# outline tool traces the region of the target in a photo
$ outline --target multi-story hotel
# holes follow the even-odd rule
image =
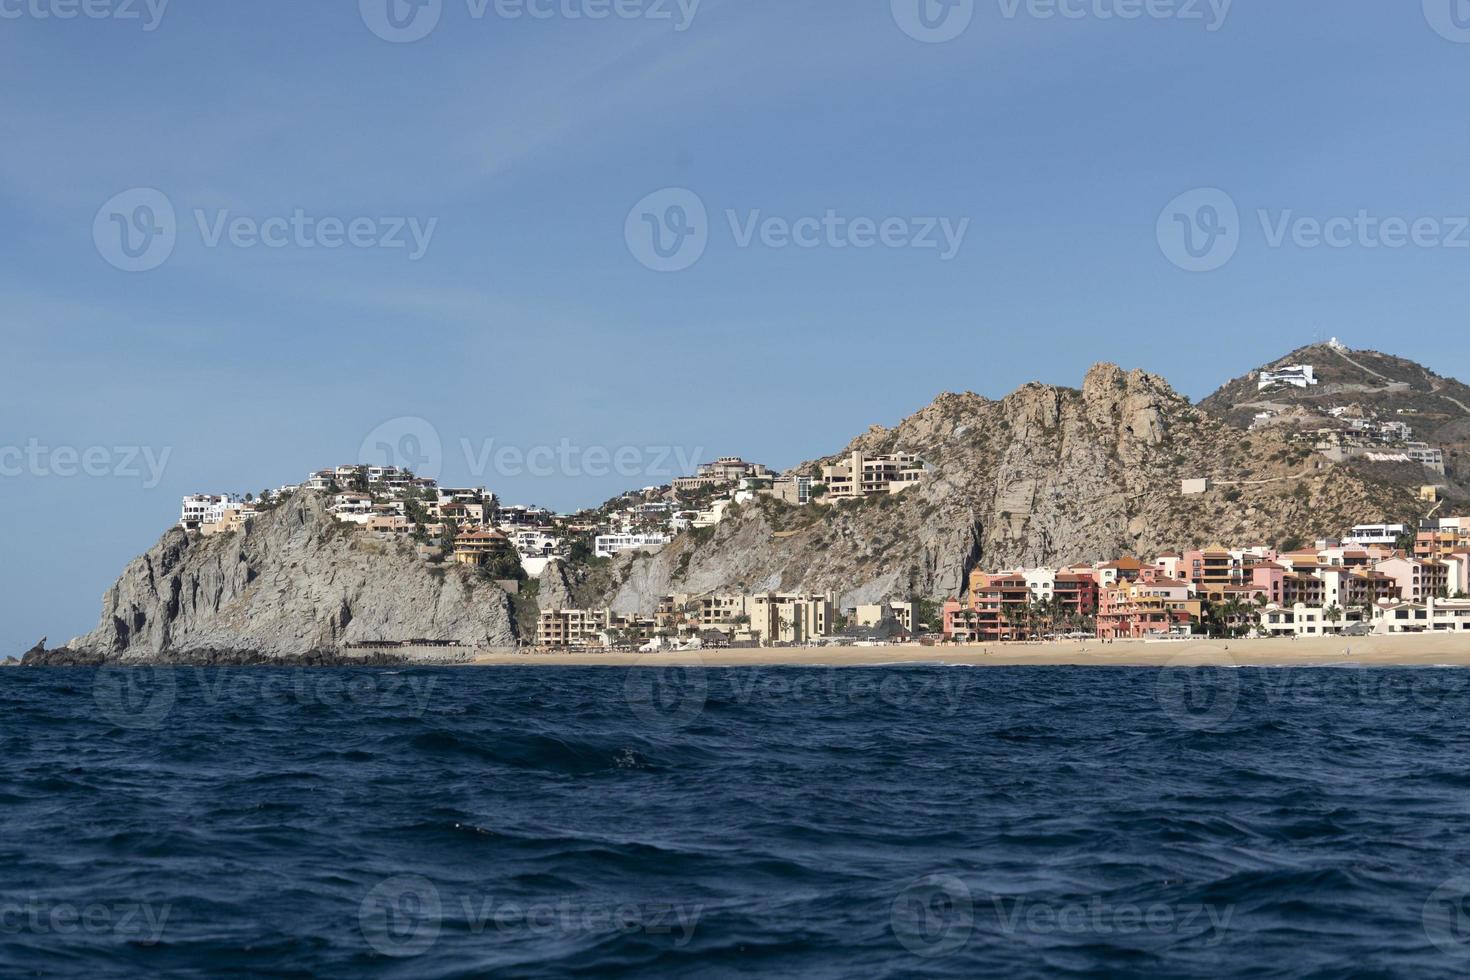
[[[877,494],[898,493],[919,481],[924,473],[924,464],[917,456],[905,453],[868,455],[856,450],[838,463],[821,466],[821,482],[827,487],[827,496],[839,499],[855,498]]]

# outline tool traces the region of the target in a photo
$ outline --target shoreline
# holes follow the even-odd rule
[[[1099,666],[1149,668],[1188,666],[1292,667],[1297,666],[1470,667],[1470,634],[1434,633],[1346,637],[1165,641],[1071,641],[932,646],[911,644],[886,646],[771,648],[654,653],[521,651],[510,649],[466,649],[455,655],[394,656],[381,653],[359,657],[330,652],[275,658],[252,652],[200,651],[168,656],[111,661],[96,655],[80,655],[65,648],[27,655],[24,667],[174,666],[179,667],[429,667],[462,668],[516,666],[520,667],[657,666],[726,668],[747,667],[892,667],[913,666],[1031,667]]]
[[[1097,640],[937,646],[904,645],[860,647],[773,648],[655,653],[623,653],[481,652],[463,666],[660,666],[750,667],[759,666],[834,666],[863,667],[919,665],[992,667],[1065,666],[1157,667],[1203,665],[1272,667],[1348,665],[1470,667],[1470,635],[1441,633],[1346,637],[1168,641],[1120,641],[1103,644]]]

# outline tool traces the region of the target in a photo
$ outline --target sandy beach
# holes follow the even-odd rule
[[[1064,666],[1069,665],[1158,667],[1184,665],[1296,666],[1356,664],[1382,666],[1470,666],[1470,635],[1441,633],[1307,639],[1206,640],[1175,642],[1123,641],[1105,644],[1094,641],[946,646],[905,645],[873,647],[780,648],[647,654],[621,653],[480,652],[468,666],[523,665],[604,666],[675,665],[722,667],[787,665],[792,666],[866,666],[908,664],[943,664],[985,666]]]

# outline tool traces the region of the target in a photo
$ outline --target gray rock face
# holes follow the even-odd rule
[[[1330,463],[1272,433],[1246,433],[1195,407],[1156,376],[1103,363],[1090,370],[1080,390],[1030,383],[997,402],[972,394],[945,394],[892,429],[873,426],[843,451],[918,453],[932,468],[924,480],[899,495],[796,509],[767,499],[742,506],[709,533],[680,536],[655,556],[620,556],[609,571],[606,597],[617,610],[651,612],[662,594],[778,589],[835,590],[846,604],[897,598],[942,599],[965,591],[969,570],[1090,562],[1214,544],[1263,543],[1337,535],[1356,522],[1415,519],[1417,488]],[[1181,495],[1181,479],[1213,478],[1216,489],[1196,496]],[[820,460],[796,468],[811,473]]]
[[[537,598],[538,607],[543,610],[549,610],[577,608],[572,577],[564,562],[555,559],[548,562],[539,579]]]
[[[406,542],[380,540],[356,527],[335,522],[318,495],[304,493],[257,517],[246,531],[203,539],[172,527],[151,550],[131,563],[103,598],[102,618],[96,630],[67,644],[70,650],[106,655],[109,659],[147,658],[209,650],[250,650],[269,657],[287,657],[337,649],[353,641],[426,639],[509,647],[515,642],[508,595],[457,566],[431,566],[415,556]]]

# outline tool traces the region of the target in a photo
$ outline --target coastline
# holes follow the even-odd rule
[[[23,665],[33,667],[350,667],[540,667],[573,666],[643,667],[676,666],[720,668],[743,667],[863,667],[908,666],[1037,667],[1092,666],[1151,668],[1186,666],[1294,667],[1299,666],[1470,667],[1470,635],[1437,633],[1345,637],[1167,641],[1072,641],[933,646],[911,644],[883,646],[770,648],[652,653],[555,652],[505,649],[465,650],[454,655],[397,656],[378,652],[364,657],[324,651],[308,655],[276,658],[251,651],[204,651],[118,660],[60,649],[26,655]]]
[[[947,646],[900,645],[864,647],[771,648],[646,654],[624,653],[479,652],[466,666],[660,666],[750,667],[757,666],[868,666],[935,665],[990,667],[1039,666],[1157,667],[1218,664],[1224,666],[1439,666],[1470,667],[1470,636],[1445,633],[1316,638],[1167,641],[1121,641],[1103,644],[1096,640]]]

